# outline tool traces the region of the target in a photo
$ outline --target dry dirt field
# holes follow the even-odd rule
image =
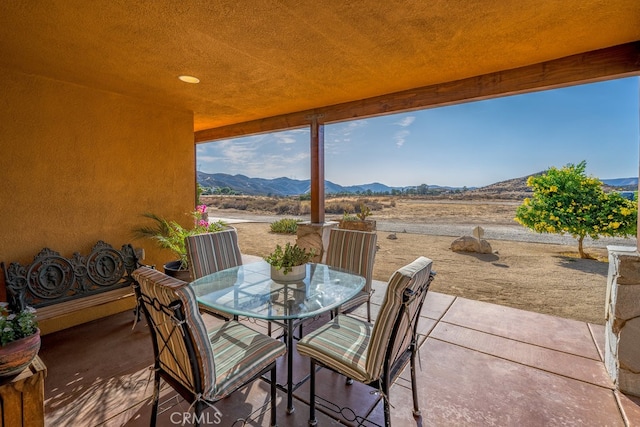
[[[599,324],[604,324],[604,304],[608,268],[606,248],[588,248],[587,252],[598,259],[578,259],[576,245],[564,245],[520,242],[503,240],[490,240],[494,254],[455,253],[448,248],[455,237],[405,233],[396,233],[397,239],[387,239],[390,233],[378,230],[378,248],[374,270],[374,279],[386,281],[394,270],[422,255],[433,259],[437,276],[432,286],[433,291]],[[398,200],[395,205],[376,212],[371,218],[385,221],[480,224],[497,224],[512,225],[517,202],[449,202],[406,200]],[[234,223],[238,231],[241,249],[245,253],[261,256],[268,254],[277,243],[294,242],[296,237],[270,233],[270,222],[254,223]],[[242,217],[243,213],[209,208],[209,215],[229,218]]]

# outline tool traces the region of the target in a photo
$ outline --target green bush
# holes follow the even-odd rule
[[[297,228],[299,220],[289,218],[285,218],[274,222],[269,226],[272,232],[280,234],[297,234]]]
[[[578,248],[581,259],[590,257],[584,252],[583,239],[588,236],[595,240],[602,236],[632,236],[637,234],[637,203],[623,198],[617,193],[605,193],[602,188],[602,182],[596,178],[585,176],[586,160],[576,165],[570,163],[560,169],[552,167],[543,174],[529,177],[526,184],[533,189],[533,197],[525,199],[522,205],[517,208],[515,220],[524,226],[541,233],[569,234],[578,240]]]

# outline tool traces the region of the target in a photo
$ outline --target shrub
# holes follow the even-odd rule
[[[300,215],[300,203],[296,201],[288,200],[282,200],[276,204],[275,209],[276,214],[281,215]]]
[[[349,213],[354,211],[355,209],[354,205],[350,202],[344,201],[339,201],[337,202],[332,202],[325,205],[325,213],[338,214]]]
[[[586,160],[577,165],[569,164],[560,169],[552,167],[545,174],[528,177],[527,185],[533,189],[533,197],[525,199],[522,205],[517,208],[515,221],[540,233],[570,234],[578,240],[578,248],[581,258],[587,258],[583,248],[583,240],[587,235],[596,240],[600,235],[609,236],[625,236],[637,234],[637,203],[625,199],[616,193],[604,194],[601,182],[595,178],[585,176]]]
[[[289,218],[285,218],[274,222],[269,226],[272,232],[280,234],[297,234],[297,228],[299,220]]]

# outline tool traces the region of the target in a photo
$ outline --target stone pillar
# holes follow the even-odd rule
[[[608,246],[609,258],[609,269],[607,285],[605,313],[606,324],[605,329],[605,364],[608,372],[617,388],[624,393],[640,397],[640,255],[635,247]]]
[[[331,221],[317,224],[308,222],[299,223],[297,229],[297,245],[306,249],[315,249],[316,256],[313,260],[313,262],[322,262],[328,245],[330,229],[337,226],[339,223],[335,221]]]

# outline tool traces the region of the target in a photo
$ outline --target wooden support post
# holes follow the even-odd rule
[[[324,223],[325,217],[324,207],[325,203],[324,186],[325,188],[324,167],[324,125],[319,123],[318,120],[323,115],[310,115],[311,125],[310,155],[311,165],[311,223],[314,224],[320,224]]]

